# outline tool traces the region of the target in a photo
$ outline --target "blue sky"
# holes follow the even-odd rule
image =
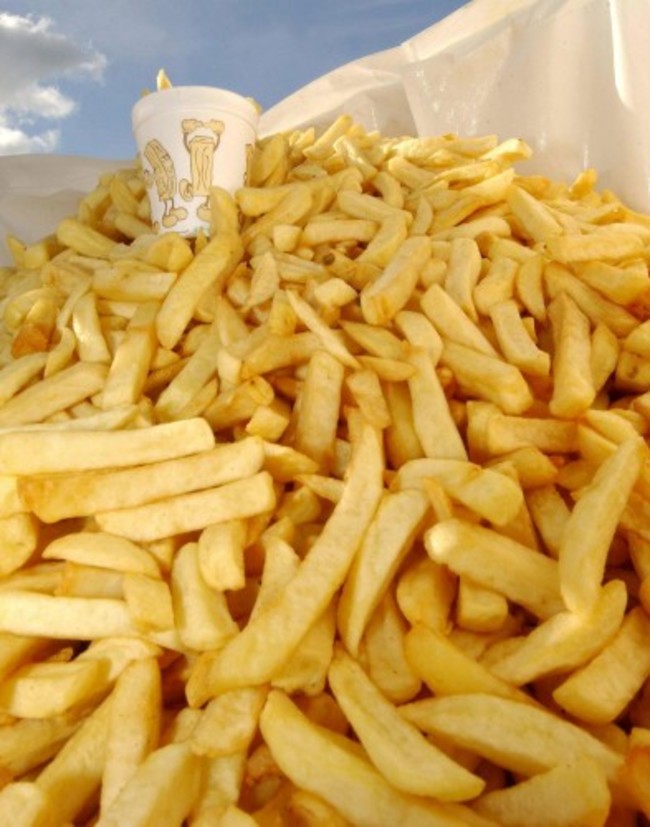
[[[130,109],[144,88],[154,86],[157,70],[164,68],[174,83],[222,86],[253,97],[266,109],[324,73],[360,57],[395,46],[459,8],[463,0],[330,0],[320,3],[306,0],[79,0],[0,0],[0,155],[41,152],[127,159],[135,153],[130,123]]]

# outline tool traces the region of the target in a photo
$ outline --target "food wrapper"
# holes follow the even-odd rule
[[[525,173],[539,173],[557,180],[569,180],[589,166],[599,172],[599,187],[611,189],[631,207],[650,213],[650,77],[647,44],[650,40],[650,8],[645,0],[475,0],[401,44],[345,65],[313,81],[261,115],[260,134],[326,124],[345,111],[367,129],[376,129],[387,135],[430,135],[453,133],[463,136],[495,134],[500,138],[519,137],[527,141],[535,154],[526,164]],[[50,156],[8,156],[0,159],[0,235],[15,234],[27,244],[52,231],[59,219],[75,211],[79,197],[94,187],[100,172],[133,162]],[[1,249],[0,263],[9,259],[5,249]]]

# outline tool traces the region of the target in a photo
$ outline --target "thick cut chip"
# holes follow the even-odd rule
[[[437,824],[441,827],[464,827],[478,823],[470,810],[460,805],[448,805],[427,801],[403,793],[391,787],[350,740],[309,721],[288,697],[275,689],[270,694],[262,713],[260,723],[262,734],[281,770],[300,788],[313,793],[326,801],[351,822],[366,827],[392,827],[405,822],[413,826]]]
[[[445,343],[440,362],[450,369],[462,390],[470,396],[495,403],[506,414],[521,414],[531,407],[533,400],[533,395],[519,368],[501,359],[483,354],[457,343],[449,341]]]
[[[476,693],[483,693],[525,702],[531,702],[529,696],[492,674],[490,670],[479,661],[474,659],[453,642],[448,636],[427,626],[419,624],[412,627],[405,638],[405,648],[406,656],[413,669],[436,696]]]
[[[627,706],[650,675],[650,648],[648,642],[650,635],[650,619],[641,607],[636,607],[627,614],[617,633],[592,661],[572,674],[554,691],[553,696],[558,704],[580,720],[595,724],[608,723],[616,719]]]
[[[459,801],[475,798],[484,788],[483,780],[464,769],[427,741],[419,731],[405,720],[372,682],[358,663],[340,648],[335,651],[328,675],[329,683],[335,697],[365,749],[371,761],[390,783],[399,790],[444,801],[453,800]]]
[[[131,508],[102,512],[96,516],[97,522],[102,530],[140,542],[148,542],[200,529],[209,524],[254,516],[271,511],[277,502],[272,476],[264,470],[253,476],[202,491],[188,493]]]
[[[225,484],[259,472],[265,459],[264,445],[260,439],[252,437],[233,444],[221,444],[197,454],[136,467],[115,470],[22,477],[19,482],[20,496],[41,520],[50,523],[71,517],[90,515],[108,510],[133,507],[180,494]]]
[[[615,453],[601,465],[591,483],[575,505],[564,529],[559,550],[559,568],[562,596],[568,609],[583,613],[592,609],[598,596],[605,568],[608,550],[631,491],[639,475],[647,450],[641,438],[626,441],[617,448]]]
[[[552,363],[553,385],[553,394],[549,404],[551,414],[559,417],[574,418],[583,413],[593,402],[596,394],[591,371],[591,350],[590,325],[587,317],[567,294],[561,292],[549,306],[548,312],[553,333],[554,351]]]
[[[370,285],[364,288],[361,293],[361,307],[364,318],[370,325],[386,325],[408,302],[417,283],[420,271],[431,255],[431,247],[429,238],[425,236],[414,236],[403,241],[396,253],[379,277]]]
[[[605,824],[610,810],[612,796],[604,773],[593,761],[581,759],[573,763],[561,764],[547,771],[506,789],[493,791],[482,797],[476,805],[477,811],[505,827],[517,827],[524,824],[528,827],[599,827]]]
[[[528,776],[537,774],[558,765],[583,759],[590,759],[596,762],[609,781],[613,781],[623,764],[623,757],[612,748],[604,744],[586,731],[543,708],[509,699],[479,693],[463,695],[459,694],[416,701],[400,708],[405,717],[425,732],[441,737],[482,756],[502,767]]]
[[[4,473],[13,473],[21,475],[53,473],[127,466],[156,462],[208,450],[214,446],[214,435],[204,419],[196,418],[189,420],[129,430],[111,431],[77,431],[55,432],[35,431],[25,432],[15,431],[0,435],[0,467]]]
[[[214,657],[199,659],[188,681],[187,690],[190,703],[199,706],[209,698],[227,689],[266,682],[282,667],[307,631],[326,608],[334,593],[340,588],[380,500],[383,489],[383,454],[377,433],[366,425],[354,450],[343,495],[301,565],[278,599],[248,625]]]
[[[0,408],[0,427],[14,427],[26,424],[40,422],[57,413],[77,404],[99,392],[103,388],[109,368],[105,364],[90,362],[79,362],[25,388],[7,401]]]
[[[378,604],[408,552],[428,510],[428,500],[425,494],[412,489],[384,496],[367,531],[362,544],[357,553],[343,588],[338,607],[338,620],[339,632],[349,651],[357,654],[360,641],[369,618]]]
[[[201,780],[200,759],[192,753],[189,742],[168,744],[149,754],[105,811],[101,813],[96,827],[122,827],[126,824],[136,827],[147,827],[154,824],[181,824],[190,812],[199,792]]]
[[[159,665],[154,658],[146,658],[130,663],[119,676],[112,696],[106,748],[106,762],[103,770],[100,809],[105,812],[132,775],[158,743],[161,723],[162,691]]]
[[[295,448],[315,460],[321,473],[327,473],[332,466],[340,412],[340,404],[344,375],[344,368],[341,362],[326,350],[318,350],[309,362],[302,388],[295,429]]]
[[[208,288],[223,284],[240,260],[243,253],[242,241],[236,232],[225,232],[216,234],[183,271],[166,296],[156,319],[156,327],[158,338],[162,346],[171,349],[177,344],[202,297]]]
[[[519,485],[507,476],[464,460],[421,458],[403,464],[394,478],[393,487],[404,489],[421,486],[426,478],[435,478],[449,496],[496,525],[505,525],[515,518],[523,503],[523,494]]]
[[[520,645],[513,647],[509,645],[503,655],[490,654],[489,667],[493,674],[514,685],[519,686],[533,681],[543,676],[566,672],[587,662],[604,649],[618,631],[623,619],[627,604],[626,588],[622,581],[614,580],[604,585],[592,611],[586,613],[560,612],[539,625],[523,638],[508,639],[508,645],[515,641]],[[494,647],[498,651],[499,643]]]
[[[469,577],[479,584],[503,594],[510,600],[527,608],[541,618],[549,617],[563,609],[564,605],[560,593],[560,582],[557,563],[544,555],[490,529],[455,518],[437,524],[425,534],[425,546],[432,559],[446,565],[458,574]]]
[[[426,350],[416,348],[410,352],[408,360],[416,372],[407,380],[412,401],[412,411],[413,427],[426,456],[435,458],[440,457],[463,459],[467,456],[466,449],[450,410],[449,404],[432,361]]]

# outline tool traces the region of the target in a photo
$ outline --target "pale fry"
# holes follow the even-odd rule
[[[278,690],[274,690],[270,694],[261,716],[261,729],[275,759],[285,774],[299,786],[321,797],[354,823],[390,827],[405,820],[414,825],[429,825],[434,818],[441,827],[464,827],[475,822],[465,820],[471,811],[452,809],[448,810],[444,805],[421,801],[394,790],[364,757],[350,747],[350,741],[310,722],[298,709],[289,698]]]
[[[417,729],[400,716],[396,708],[384,698],[356,661],[339,648],[335,653],[329,671],[329,682],[334,694],[374,765],[393,785],[404,792],[431,797],[440,800],[462,801],[473,798],[481,792],[484,782],[454,762],[428,742]]]
[[[121,827],[125,824],[138,825],[161,823],[181,823],[189,813],[199,792],[201,775],[199,759],[192,753],[188,743],[167,744],[150,753],[130,778],[110,805],[100,816],[96,827]]]
[[[338,625],[341,636],[348,650],[356,655],[366,625],[371,615],[408,552],[427,512],[428,502],[424,494],[413,489],[393,494],[386,494],[380,503],[374,518],[367,530],[362,544],[355,558],[343,588],[338,607]]]
[[[258,515],[272,510],[276,502],[276,496],[271,475],[262,470],[253,476],[225,484],[221,486],[179,495],[163,500],[113,511],[107,511],[97,514],[97,523],[102,530],[139,542],[147,542],[199,529],[208,524]]]
[[[48,432],[43,431],[11,432],[0,435],[0,467],[4,473],[26,475],[38,473],[42,474],[129,466],[156,462],[208,450],[214,446],[214,435],[204,419],[196,419],[157,425],[148,428],[102,432],[86,431]]]
[[[53,522],[70,517],[88,515],[114,508],[125,508],[207,487],[217,486],[250,476],[260,470],[265,459],[263,442],[256,438],[249,438],[233,445],[224,444],[191,456],[119,470],[20,478],[20,496],[44,522]]]
[[[31,384],[4,403],[0,409],[0,427],[13,427],[42,421],[52,415],[91,397],[102,389],[108,370],[107,366],[101,363],[79,362],[52,375],[35,384]]]
[[[557,563],[544,555],[502,535],[481,526],[453,518],[439,523],[425,533],[425,544],[429,555],[435,560],[448,566],[457,573],[466,575],[481,584],[503,594],[511,600],[524,606],[541,618],[549,617],[565,608],[560,593],[560,579]],[[537,585],[534,591],[527,586],[531,581]]]
[[[282,597],[252,622],[223,649],[213,661],[199,662],[188,683],[188,697],[192,705],[200,705],[205,699],[225,689],[266,682],[280,668],[341,585],[381,497],[382,489],[383,457],[376,433],[366,425],[355,449],[343,495],[298,571],[284,590]],[[271,635],[277,642],[272,649],[267,643]],[[340,541],[341,535],[347,539],[343,545]],[[239,664],[236,673],[231,664]]]
[[[481,693],[451,695],[418,701],[402,706],[400,711],[423,731],[450,739],[458,745],[472,750],[505,768],[526,775],[533,775],[563,763],[587,758],[595,761],[610,781],[614,779],[622,764],[622,756],[576,725],[562,719],[547,710],[531,704]]]
[[[146,757],[157,746],[161,724],[161,683],[158,663],[152,658],[135,661],[128,665],[119,677],[112,697],[106,747],[106,762],[103,770],[100,809],[105,811]]]
[[[574,506],[563,532],[558,554],[559,569],[562,597],[568,609],[578,612],[588,612],[594,605],[599,593],[604,571],[608,549],[629,495],[637,479],[646,455],[645,445],[641,439],[632,439],[620,445],[614,454],[601,465],[587,490]]]

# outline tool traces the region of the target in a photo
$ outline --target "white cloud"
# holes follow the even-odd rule
[[[59,131],[51,122],[66,118],[75,111],[75,101],[52,83],[56,79],[70,80],[88,78],[96,81],[101,79],[107,60],[100,52],[81,46],[69,37],[55,31],[53,22],[48,17],[24,16],[0,11],[0,155],[31,152],[52,152],[58,147]]]

